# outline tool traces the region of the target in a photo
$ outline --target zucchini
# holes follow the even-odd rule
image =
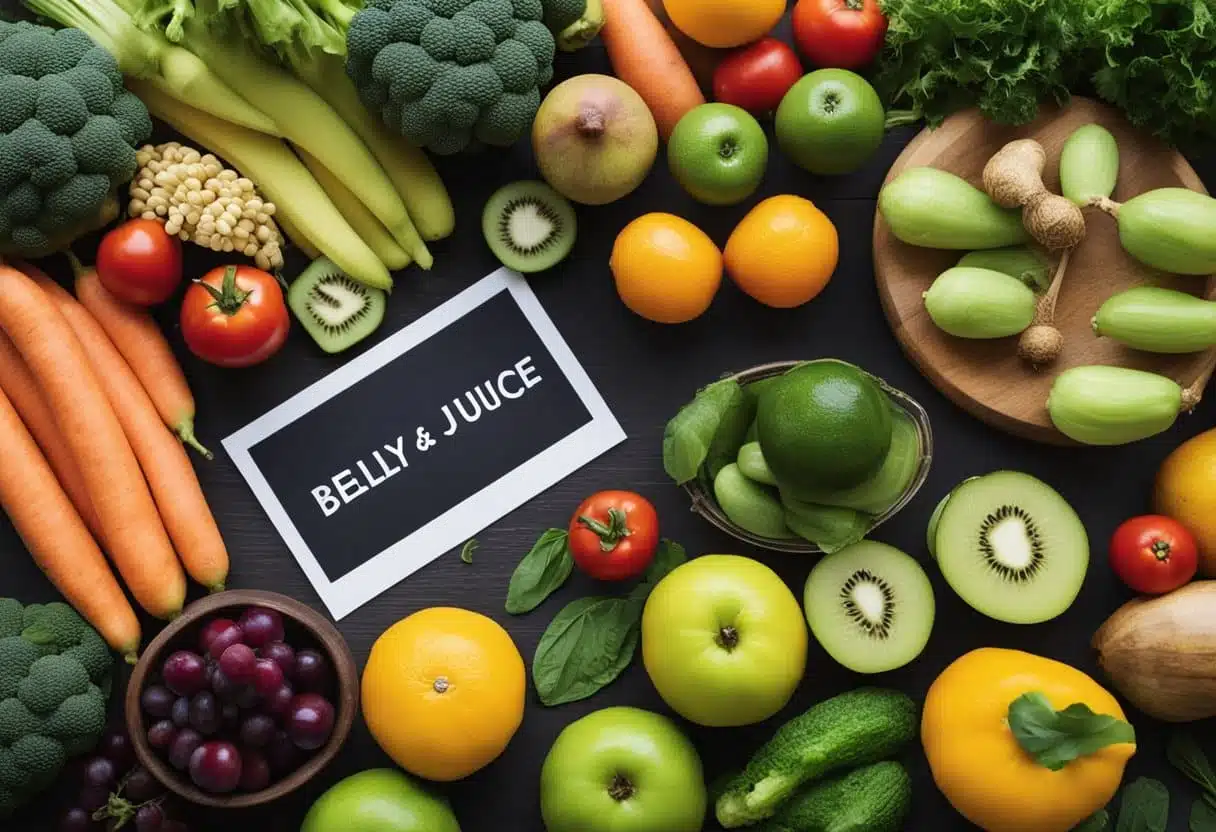
[[[756,828],[757,832],[899,832],[909,812],[911,804],[911,779],[902,764],[892,761],[885,761],[853,770],[842,777],[823,781],[813,785],[786,804],[776,816]]]
[[[1019,212],[996,205],[987,194],[956,175],[929,167],[914,167],[906,170],[882,188],[879,197],[879,210],[896,238],[911,245],[937,249],[974,250],[1006,247],[1026,242],[1028,237]]]

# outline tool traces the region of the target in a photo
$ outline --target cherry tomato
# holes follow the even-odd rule
[[[717,101],[738,106],[756,115],[760,115],[774,111],[788,91],[803,75],[803,68],[793,48],[774,38],[765,38],[751,45],[732,52],[716,68],[713,78],[714,97]]]
[[[240,265],[215,268],[190,286],[183,300],[181,314],[182,333],[188,347],[199,358],[222,367],[246,367],[263,362],[278,351],[287,337],[290,321],[280,285],[272,275],[250,266]]]
[[[1178,522],[1166,516],[1148,515],[1130,519],[1119,526],[1112,537],[1110,545],[1110,559],[1113,570],[1126,585],[1137,592],[1156,595],[1173,591],[1191,580],[1197,571],[1197,546],[1193,535]]]
[[[877,0],[799,0],[792,15],[795,42],[806,57],[818,67],[860,69],[870,64],[881,50],[888,24]]]
[[[611,490],[597,493],[588,498],[578,507],[571,520],[569,530],[569,545],[575,563],[586,573],[596,579],[610,581],[626,580],[641,575],[652,561],[659,541],[658,517],[653,505],[642,496],[628,491]]]
[[[96,269],[100,282],[110,293],[124,301],[141,306],[150,306],[162,303],[171,297],[182,280],[182,247],[179,239],[166,233],[162,224],[154,219],[132,219],[113,229],[104,236],[99,246],[96,259]]]

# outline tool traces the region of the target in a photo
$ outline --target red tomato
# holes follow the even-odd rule
[[[250,266],[240,265],[215,268],[190,286],[183,300],[181,312],[181,327],[186,344],[195,355],[204,360],[222,367],[246,367],[265,361],[279,350],[287,337],[290,321],[280,285],[272,275]]]
[[[100,282],[110,293],[127,302],[142,306],[150,306],[162,303],[171,297],[182,280],[182,247],[179,239],[166,233],[162,224],[154,219],[132,219],[113,229],[104,236],[99,246],[95,266]]]
[[[1147,515],[1130,519],[1117,528],[1110,542],[1110,559],[1113,570],[1128,587],[1140,593],[1157,595],[1173,591],[1191,580],[1197,571],[1197,546],[1193,535],[1179,523],[1171,518],[1158,515]]]
[[[749,46],[736,50],[722,60],[714,72],[713,81],[714,96],[717,101],[737,106],[757,115],[774,111],[790,88],[802,77],[803,68],[793,48],[774,38],[765,38]]]
[[[569,545],[574,561],[585,573],[599,580],[614,581],[634,578],[644,572],[653,559],[659,540],[658,517],[653,505],[642,496],[629,491],[603,491],[591,496],[580,505],[572,517],[569,529]]]
[[[805,56],[818,67],[860,69],[871,63],[881,49],[889,23],[880,8],[878,0],[799,0],[793,12],[792,19],[795,41]]]

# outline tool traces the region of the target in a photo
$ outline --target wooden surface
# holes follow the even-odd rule
[[[1089,322],[1103,301],[1121,290],[1150,281],[1197,294],[1206,292],[1205,279],[1164,275],[1137,262],[1120,247],[1115,220],[1095,209],[1086,209],[1087,234],[1068,264],[1056,305],[1055,323],[1066,339],[1058,362],[1037,371],[1016,356],[1017,337],[985,341],[957,338],[938,330],[925,310],[922,294],[938,275],[955,264],[963,253],[913,247],[896,239],[878,211],[873,234],[875,273],[883,308],[899,343],[923,373],[954,402],[996,428],[1041,442],[1068,443],[1050,422],[1045,404],[1055,375],[1070,367],[1094,364],[1116,365],[1162,373],[1186,386],[1197,377],[1206,355],[1160,356],[1129,349],[1110,339],[1095,337]],[[1201,179],[1183,157],[1127,123],[1116,111],[1094,100],[1077,98],[1067,109],[1054,111],[1023,128],[1008,128],[986,121],[975,111],[957,114],[935,130],[924,130],[911,142],[890,169],[888,182],[910,167],[928,166],[949,171],[982,188],[981,171],[990,157],[1012,139],[1033,138],[1041,143],[1049,156],[1044,179],[1049,190],[1059,193],[1058,161],[1063,143],[1078,126],[1097,122],[1113,132],[1120,149],[1120,169],[1114,199],[1120,202],[1154,188],[1179,186],[1206,192]]]

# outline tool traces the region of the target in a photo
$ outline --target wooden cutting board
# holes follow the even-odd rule
[[[884,311],[902,348],[928,379],[953,402],[994,427],[1038,442],[1070,444],[1051,424],[1045,405],[1055,375],[1070,367],[1092,364],[1117,365],[1161,373],[1186,386],[1198,377],[1207,355],[1161,356],[1131,350],[1092,333],[1090,320],[1106,297],[1148,281],[1202,295],[1216,287],[1216,279],[1165,275],[1138,263],[1121,250],[1115,220],[1094,209],[1086,209],[1087,237],[1072,255],[1057,302],[1055,322],[1065,338],[1063,353],[1055,364],[1036,372],[1016,356],[1017,338],[982,341],[954,338],[935,327],[925,310],[921,296],[938,274],[953,266],[964,253],[917,248],[895,239],[879,212],[876,217],[873,239],[875,274]],[[1058,160],[1063,143],[1076,128],[1092,122],[1108,128],[1117,140],[1122,160],[1114,200],[1121,202],[1153,188],[1181,186],[1206,193],[1202,181],[1183,157],[1149,135],[1131,126],[1117,111],[1091,99],[1075,98],[1065,109],[1053,108],[1031,124],[1016,128],[993,124],[973,110],[955,114],[935,130],[924,130],[906,148],[889,171],[887,182],[913,166],[930,166],[952,172],[981,188],[981,172],[988,159],[1011,139],[1034,138],[1044,146],[1049,160],[1044,178],[1049,190],[1059,193]]]

